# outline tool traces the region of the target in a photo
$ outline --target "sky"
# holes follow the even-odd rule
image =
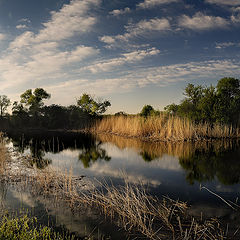
[[[216,85],[218,80],[224,77],[232,77],[239,78],[240,68],[240,0],[93,0],[0,0],[0,95],[7,95],[12,101],[19,101],[22,93],[28,89],[43,88],[52,95],[46,104],[58,104],[66,106],[72,104],[76,104],[76,100],[84,93],[88,93],[99,99],[108,99],[112,105],[107,113],[122,111],[129,113],[139,113],[145,104],[150,104],[156,109],[162,110],[166,105],[173,103],[179,103],[183,96],[184,89],[188,83],[199,84],[206,86]]]

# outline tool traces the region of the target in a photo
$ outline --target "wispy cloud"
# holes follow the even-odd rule
[[[131,52],[121,54],[122,56],[117,58],[113,58],[109,60],[103,61],[97,63],[93,63],[92,65],[85,68],[85,69],[89,70],[93,73],[102,72],[107,71],[114,70],[115,67],[118,67],[127,63],[134,63],[142,60],[147,57],[156,55],[160,53],[160,51],[159,50],[155,48],[150,48],[152,49],[143,50],[139,50]]]
[[[235,24],[236,24],[240,23],[240,13],[236,14],[231,16],[231,21]]]
[[[215,43],[215,48],[218,49],[222,49],[235,46],[240,47],[240,43],[230,42],[223,42],[221,43]]]
[[[115,16],[124,15],[122,14],[130,13],[131,12],[130,8],[127,7],[123,9],[116,9],[108,13],[111,15]]]
[[[98,6],[100,0],[87,0],[83,1],[79,0],[73,0],[68,4],[64,5],[58,12],[52,12],[50,20],[44,23],[43,22],[43,27],[37,34],[30,31],[24,32],[9,43],[9,47],[0,58],[0,75],[1,89],[3,90],[14,86],[16,88],[24,84],[31,83],[32,86],[33,79],[40,84],[49,79],[56,79],[67,75],[64,70],[72,64],[78,64],[84,59],[93,55],[98,54],[99,50],[93,47],[80,45],[68,48],[66,39],[70,40],[73,37],[88,32],[96,21],[96,17],[92,16],[89,12],[93,10],[93,6]],[[26,19],[21,22],[28,22],[28,20]]]
[[[231,6],[240,6],[240,1],[238,0],[205,0],[205,2],[212,4],[224,5]]]
[[[179,26],[185,28],[193,30],[207,30],[221,28],[226,28],[229,24],[228,20],[225,19],[221,17],[219,17],[204,15],[203,13],[199,12],[192,17],[186,16],[188,15],[183,15],[180,17],[178,22]]]
[[[145,1],[138,4],[137,5],[138,8],[144,8],[142,9],[152,8],[156,6],[165,4],[180,2],[180,0],[143,0]]]
[[[164,18],[155,18],[147,20],[142,20],[136,23],[129,24],[125,26],[126,31],[124,34],[120,34],[115,36],[103,36],[98,39],[103,42],[108,44],[108,48],[109,47],[117,46],[121,41],[127,42],[131,39],[138,36],[143,36],[147,37],[150,33],[154,31],[159,32],[170,30],[171,28],[170,24],[168,19]]]
[[[20,24],[15,27],[18,29],[24,29],[28,28],[28,26],[24,24]]]
[[[225,76],[236,76],[240,74],[240,61],[223,60],[219,61],[190,62],[185,64],[178,64],[156,67],[137,69],[133,69],[119,77],[109,78],[100,78],[99,76],[97,80],[82,79],[78,79],[55,84],[46,87],[49,91],[53,93],[53,99],[61,103],[72,102],[73,96],[78,97],[80,92],[87,92],[101,96],[108,93],[118,93],[131,91],[133,89],[142,88],[148,86],[159,86],[164,87],[177,82],[189,80],[193,81],[200,77],[206,80],[213,76],[215,80]]]

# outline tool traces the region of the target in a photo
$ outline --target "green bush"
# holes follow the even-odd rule
[[[25,240],[55,240],[74,239],[74,237],[67,236],[63,236],[58,233],[54,232],[50,227],[44,226],[39,226],[39,225],[36,218],[30,218],[26,215],[23,215],[25,216],[12,218],[5,216],[3,216],[0,222],[0,240],[20,240],[18,239]]]

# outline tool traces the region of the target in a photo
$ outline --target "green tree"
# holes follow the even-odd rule
[[[98,100],[94,99],[91,95],[85,93],[77,100],[77,104],[78,106],[82,111],[87,113],[93,116],[96,116],[102,114],[106,111],[109,106],[111,106],[111,103],[107,100],[101,101],[103,100]]]
[[[150,105],[144,105],[140,113],[140,116],[146,117],[150,116],[154,114],[154,108]]]
[[[217,85],[217,100],[216,113],[216,117],[218,122],[231,124],[235,123],[235,124],[239,121],[240,113],[240,84],[238,79],[225,77],[225,78],[220,79]]]
[[[43,88],[36,88],[33,93],[31,88],[27,90],[20,96],[21,100],[20,102],[23,104],[24,104],[29,107],[29,111],[31,112],[31,111],[33,112],[37,110],[42,107],[43,107],[44,103],[43,102],[44,99],[48,99],[52,96],[50,94],[46,92]]]
[[[0,115],[1,117],[4,116],[5,113],[7,109],[10,105],[11,103],[9,98],[5,95],[0,95]]]
[[[169,105],[168,104],[165,108],[164,106],[164,110],[171,114],[177,114],[177,113],[179,109],[179,105],[178,105],[174,103]]]

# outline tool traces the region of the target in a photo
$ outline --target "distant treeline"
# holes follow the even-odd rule
[[[57,129],[80,129],[88,127],[92,122],[94,118],[99,118],[100,114],[104,113],[109,106],[111,105],[109,101],[105,100],[97,100],[88,94],[84,94],[77,100],[76,105],[64,106],[53,104],[48,106],[44,105],[44,100],[49,99],[51,95],[41,88],[37,88],[33,91],[30,89],[26,90],[20,97],[20,102],[15,101],[12,105],[12,114],[7,114],[7,109],[11,104],[10,99],[4,95],[0,96],[0,126],[1,130],[6,130],[15,128],[20,129],[34,128]]]
[[[216,123],[221,124],[225,124],[234,126],[239,125],[240,121],[240,83],[238,79],[225,77],[219,80],[216,87],[212,86],[207,87],[207,86],[188,84],[184,91],[185,98],[181,102],[179,105],[174,103],[167,106],[163,109],[168,113],[180,117],[189,119],[196,123],[208,123],[212,124]],[[152,105],[145,105],[142,110],[140,114],[145,117],[147,116],[160,115],[160,112],[153,109]]]

